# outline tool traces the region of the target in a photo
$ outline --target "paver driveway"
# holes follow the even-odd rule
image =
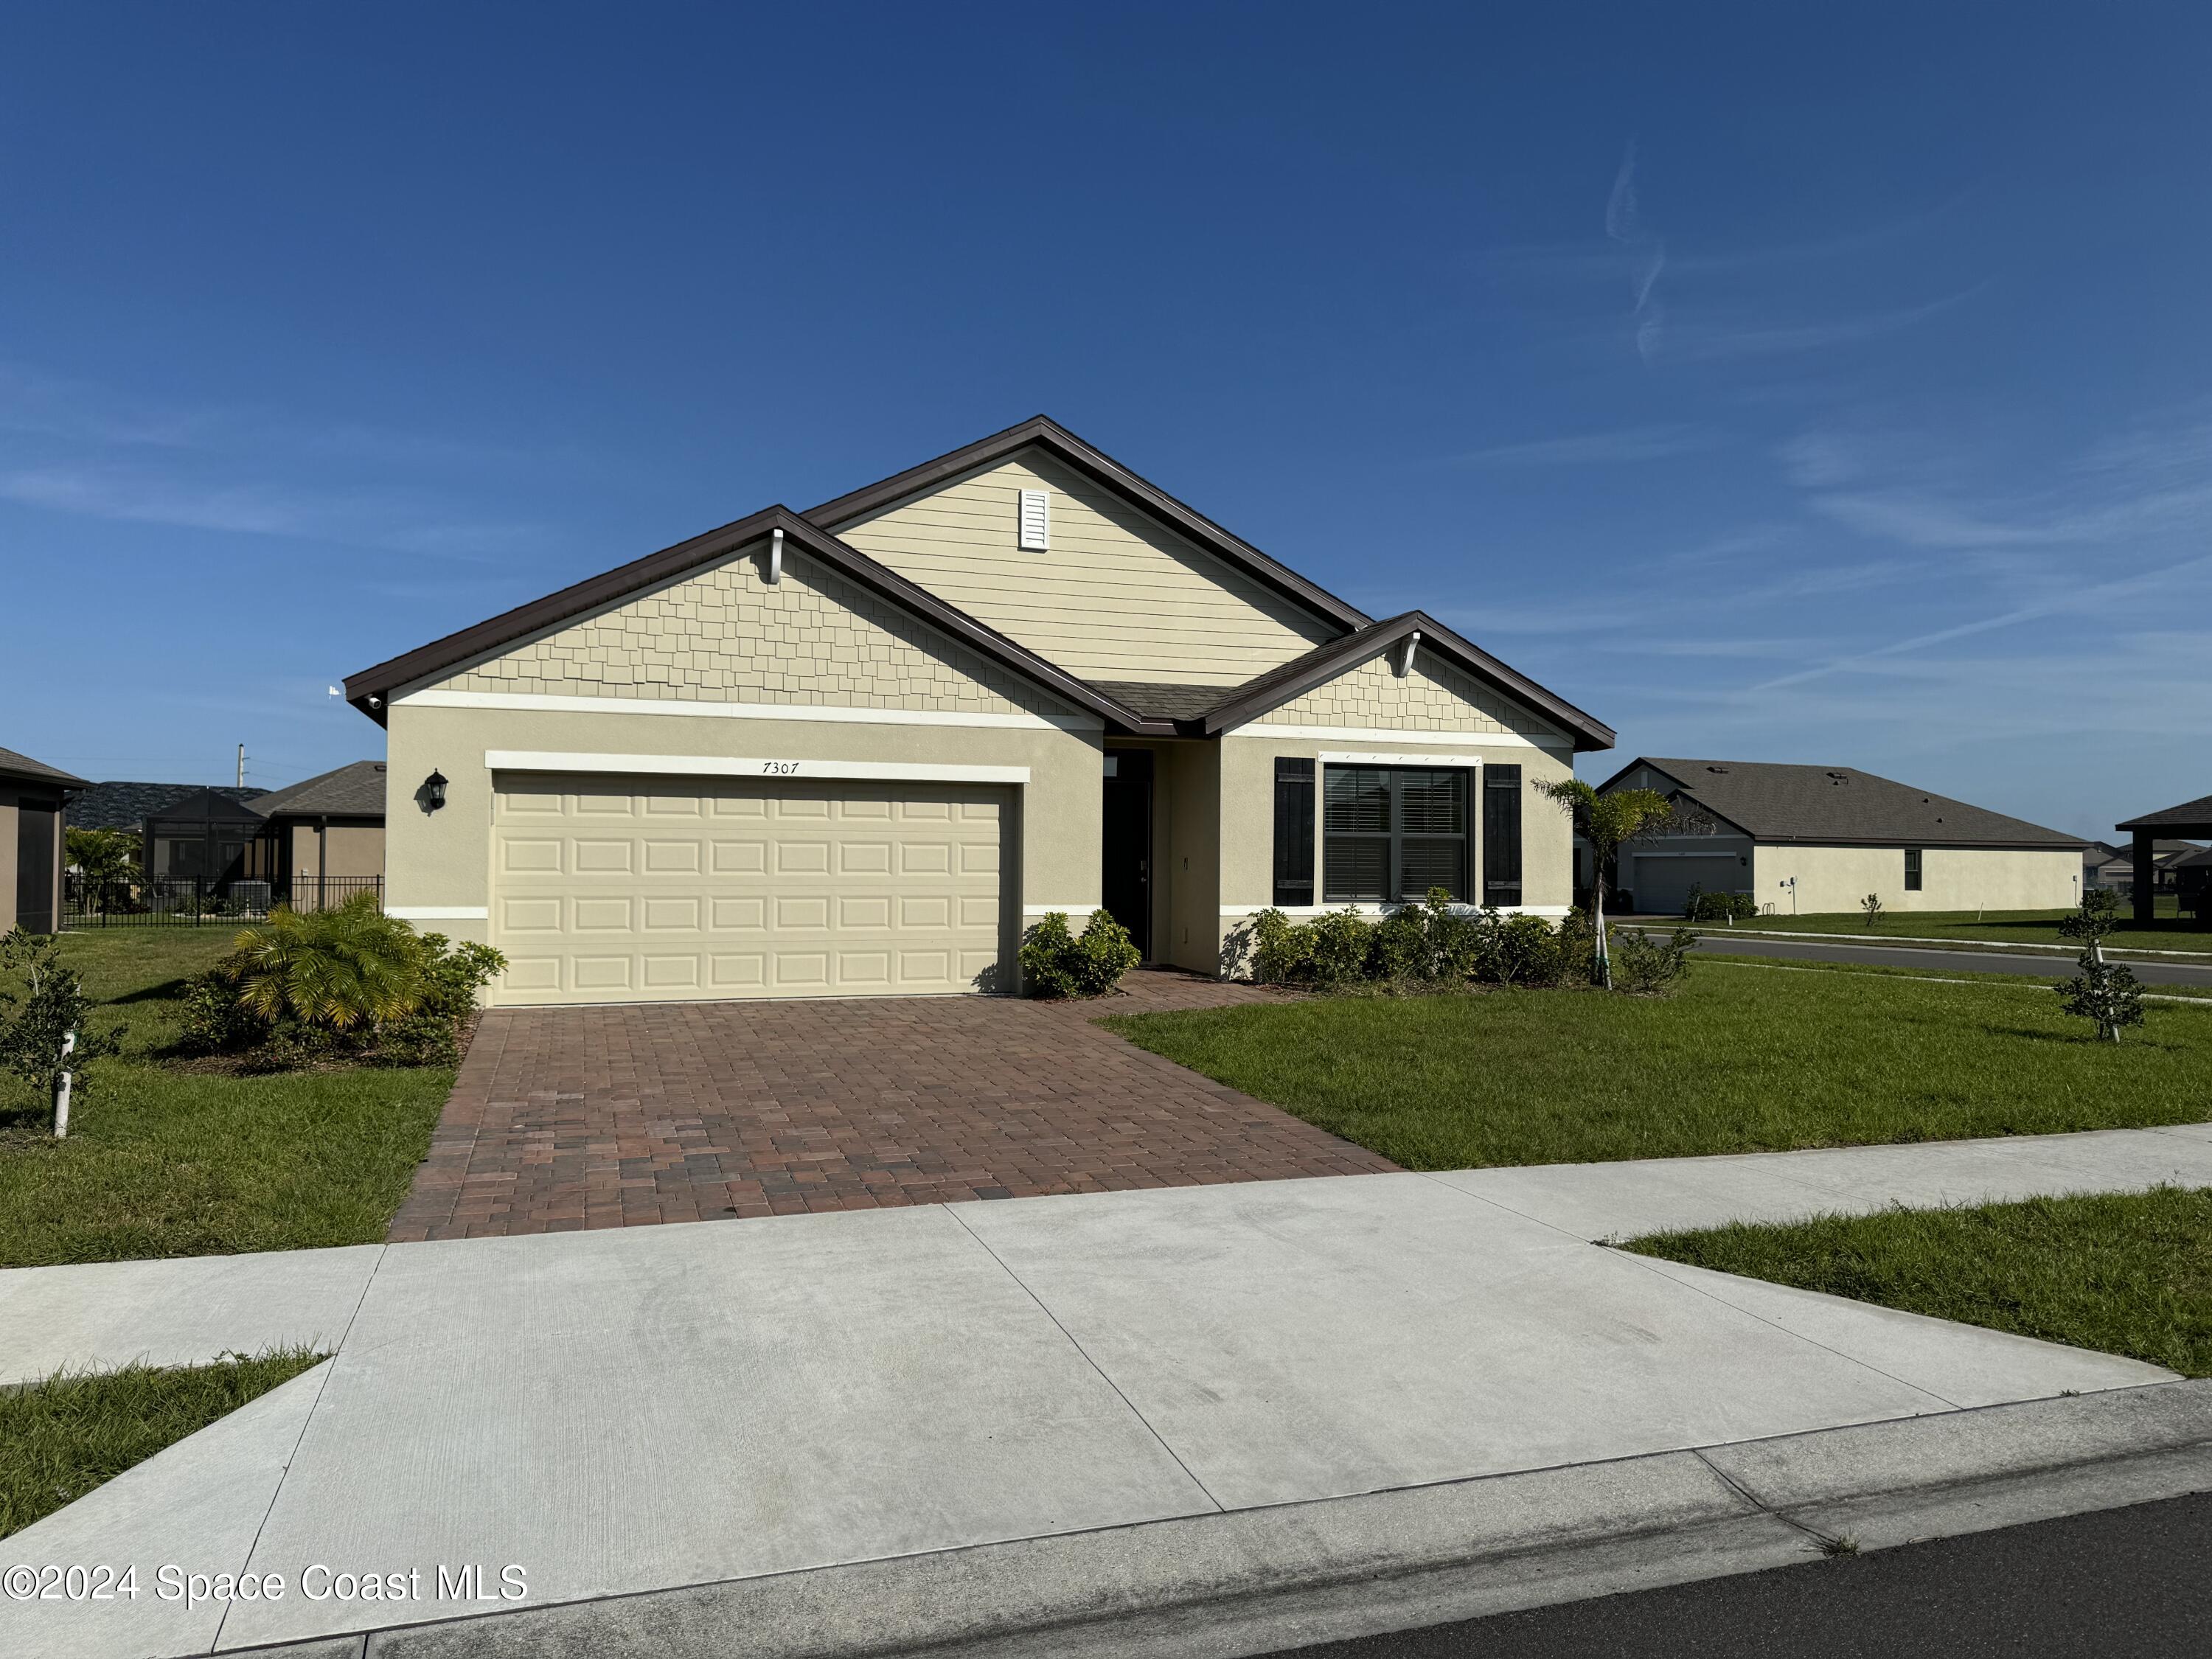
[[[1053,1005],[976,996],[499,1010],[485,1014],[424,1162],[389,1235],[398,1242],[1020,1196],[1391,1170],[1390,1162],[1126,1042],[1091,1023],[1100,1013],[1265,1000],[1275,994],[1170,972],[1139,971],[1123,981],[1129,994],[1103,1004]]]

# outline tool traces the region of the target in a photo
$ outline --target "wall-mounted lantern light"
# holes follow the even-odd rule
[[[422,782],[419,793],[425,812],[434,812],[445,805],[448,780],[440,772],[434,769]]]

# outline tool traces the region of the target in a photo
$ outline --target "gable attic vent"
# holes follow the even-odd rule
[[[1019,492],[1018,548],[1022,550],[1048,551],[1048,491],[1024,489]]]

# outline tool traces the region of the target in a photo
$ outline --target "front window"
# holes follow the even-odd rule
[[[1328,765],[1324,775],[1324,886],[1326,903],[1418,902],[1432,888],[1443,888],[1455,900],[1464,900],[1469,889],[1468,769],[1458,768],[1390,768]]]
[[[1905,850],[1905,867],[1904,885],[1906,891],[1918,891],[1923,890],[1923,849],[1908,848]]]

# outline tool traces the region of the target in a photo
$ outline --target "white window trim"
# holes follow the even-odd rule
[[[959,726],[1083,732],[1103,731],[1103,721],[1094,715],[1046,715],[805,704],[775,704],[544,694],[508,693],[433,689],[413,692],[392,700],[392,706],[755,719],[861,724]]]
[[[490,750],[484,752],[484,764],[489,770],[550,773],[628,774],[815,780],[936,781],[986,784],[1028,784],[1032,773],[1029,767],[835,760],[787,757],[732,757]]]
[[[1294,740],[1413,743],[1462,748],[1522,748],[1571,752],[1571,743],[1565,737],[1529,738],[1516,732],[1484,733],[1431,732],[1395,728],[1355,728],[1255,722],[1224,732],[1224,738],[1263,739],[1272,741]]]
[[[489,906],[449,905],[388,905],[384,908],[384,914],[392,918],[407,921],[441,921],[489,920]]]
[[[1334,765],[1448,768],[1480,769],[1485,763],[1481,757],[1392,752],[1322,751],[1315,757],[1320,763]]]
[[[1073,902],[1024,904],[1020,913],[1025,916],[1039,916],[1056,912],[1071,915],[1080,915],[1087,916],[1093,912],[1104,908],[1103,902],[1096,901]]]

